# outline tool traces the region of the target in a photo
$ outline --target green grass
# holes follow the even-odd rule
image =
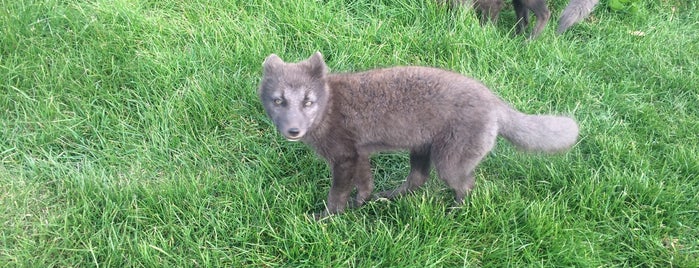
[[[699,263],[699,7],[692,2],[666,0],[647,4],[636,14],[616,13],[600,5],[590,19],[558,37],[553,34],[558,15],[568,1],[548,1],[554,17],[540,39],[526,43],[524,37],[513,37],[514,13],[509,3],[496,26],[480,27],[472,12],[451,12],[428,1],[336,1],[113,1],[3,0],[0,16],[0,267],[177,267],[304,266],[329,267],[578,266],[698,267]],[[520,153],[502,141],[477,170],[477,187],[464,206],[451,209],[453,194],[435,177],[421,191],[392,202],[376,202],[317,223],[306,216],[321,209],[329,187],[330,173],[324,162],[303,144],[285,142],[266,118],[256,95],[263,58],[273,52],[293,62],[320,50],[333,71],[355,71],[391,65],[428,65],[454,70],[480,79],[520,110],[532,113],[558,113],[574,115],[581,125],[581,141],[567,154],[549,156]],[[372,159],[378,191],[398,186],[409,170],[406,154],[379,154]]]

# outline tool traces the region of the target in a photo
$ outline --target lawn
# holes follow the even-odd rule
[[[513,36],[515,15],[509,0],[498,24],[481,27],[474,13],[465,9],[449,10],[428,0],[199,1],[69,0],[3,0],[0,14],[0,267],[265,267],[269,266],[356,267],[496,267],[563,266],[698,267],[699,261],[699,6],[692,1],[666,0],[638,4],[636,11],[610,9],[603,0],[590,18],[558,37],[554,33],[557,19],[568,0],[549,0],[553,18],[539,39],[529,42],[522,36]],[[331,71],[349,72],[396,65],[436,66],[477,78],[518,109],[525,112],[573,115],[582,127],[579,142],[566,154],[546,155],[521,153],[503,139],[476,171],[476,188],[463,206],[454,207],[452,192],[434,175],[423,189],[393,201],[378,201],[317,222],[307,216],[322,209],[330,184],[330,170],[305,144],[286,142],[266,117],[256,93],[264,58],[274,52],[289,62],[304,59],[316,51],[322,52]],[[408,155],[397,152],[376,155],[371,159],[377,191],[398,186],[408,173]]]

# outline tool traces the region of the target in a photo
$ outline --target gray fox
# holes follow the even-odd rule
[[[356,186],[357,192],[351,205],[360,206],[371,198],[374,187],[369,158],[371,152],[405,150],[410,152],[410,172],[405,182],[396,189],[379,193],[376,197],[392,198],[415,190],[424,184],[433,165],[441,179],[454,190],[456,203],[461,203],[474,185],[474,168],[495,145],[497,136],[501,135],[520,149],[538,152],[556,152],[566,150],[576,143],[579,129],[577,123],[570,117],[545,115],[527,115],[515,110],[495,95],[481,82],[450,71],[426,67],[397,67],[371,70],[357,73],[330,73],[320,53],[316,52],[309,59],[296,63],[285,63],[275,54],[268,55],[263,64],[263,74],[258,91],[264,109],[278,131],[289,141],[303,141],[327,161],[332,171],[332,184],[327,198],[326,209],[315,216],[319,217],[342,212],[348,204],[350,194]]]

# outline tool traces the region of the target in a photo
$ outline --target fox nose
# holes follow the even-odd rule
[[[291,137],[298,137],[299,133],[300,135],[300,130],[297,128],[291,128],[287,130],[288,135]]]

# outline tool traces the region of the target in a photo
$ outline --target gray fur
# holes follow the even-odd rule
[[[291,141],[300,140],[308,144],[330,164],[333,177],[324,215],[342,212],[347,205],[351,191],[356,187],[358,193],[352,205],[360,206],[369,199],[374,188],[369,161],[370,154],[379,151],[410,150],[411,170],[405,183],[396,189],[380,193],[380,197],[392,198],[415,190],[425,182],[433,164],[439,176],[454,190],[457,203],[461,203],[474,185],[474,169],[484,156],[494,147],[498,133],[525,151],[555,152],[567,149],[576,143],[579,128],[574,120],[568,117],[544,115],[527,115],[514,110],[478,81],[450,71],[426,67],[399,67],[379,69],[356,73],[329,74],[321,55],[317,52],[307,60],[296,63],[285,63],[273,53],[264,62],[264,73],[259,89],[259,95],[266,112],[282,135]]]
[[[535,14],[537,20],[529,39],[533,39],[539,36],[550,18],[550,13],[545,0],[512,0],[517,19],[517,23],[516,34],[522,34],[528,26],[529,22],[529,10]],[[572,25],[582,20],[589,15],[597,4],[599,0],[571,0],[562,13],[556,33],[560,35]],[[487,21],[494,23],[498,20],[499,14],[503,7],[503,0],[449,0],[450,6],[471,6],[480,13],[480,19],[482,25]],[[437,0],[442,4],[446,0]]]
[[[496,23],[498,19],[499,14],[504,4],[503,0],[436,0],[440,4],[448,4],[448,8],[468,7],[477,10],[480,14],[479,18],[482,25],[488,22]]]
[[[512,0],[517,18],[516,34],[523,34],[529,24],[529,12],[531,11],[535,14],[537,21],[529,37],[531,40],[539,36],[547,24],[550,17],[550,12],[546,4],[545,0]],[[482,25],[489,21],[495,24],[504,5],[503,0],[450,0],[449,2],[450,6],[455,6],[470,5],[480,13],[480,19]],[[445,0],[439,1],[437,2],[442,2]]]
[[[556,33],[560,35],[571,26],[587,17],[598,3],[598,0],[571,0],[562,13]]]

